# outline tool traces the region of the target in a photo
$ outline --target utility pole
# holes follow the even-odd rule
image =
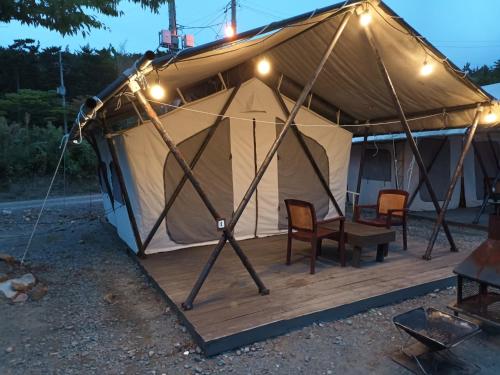
[[[168,4],[169,20],[169,29],[172,35],[178,36],[177,35],[177,30],[176,13],[176,9],[175,0],[169,0]]]
[[[231,0],[231,26],[234,33],[235,34],[237,33],[237,29],[236,14],[236,0]]]
[[[63,52],[59,51],[59,59],[60,81],[60,85],[57,90],[58,94],[61,95],[62,99],[63,116],[64,132],[65,136],[68,132],[67,122],[66,103],[66,89],[64,83],[64,74],[63,70],[62,53]]]

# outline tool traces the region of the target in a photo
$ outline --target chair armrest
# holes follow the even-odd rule
[[[386,227],[389,228],[392,226],[392,219],[393,213],[398,212],[402,212],[403,214],[403,220],[405,220],[406,215],[408,211],[408,208],[404,208],[402,209],[390,209],[387,211],[386,222]]]

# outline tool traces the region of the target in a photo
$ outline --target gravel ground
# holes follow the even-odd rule
[[[65,209],[49,209],[44,215],[27,258],[27,267],[15,273],[32,272],[49,291],[41,300],[14,304],[0,296],[0,374],[208,374],[223,373],[246,374],[404,374],[409,373],[390,359],[389,355],[398,349],[401,340],[391,321],[392,316],[415,307],[431,306],[443,309],[454,299],[454,288],[378,309],[374,309],[341,321],[319,323],[288,334],[206,359],[200,352],[161,296],[149,283],[111,227],[103,221],[101,208],[75,206]],[[36,215],[35,211],[25,210],[0,214],[0,251],[21,258]],[[500,334],[488,330],[457,347],[454,352],[480,365],[484,374],[500,374]],[[464,228],[454,228],[459,247],[475,246],[485,238],[486,233]],[[412,220],[410,228],[411,235],[426,239],[431,228],[430,222]]]

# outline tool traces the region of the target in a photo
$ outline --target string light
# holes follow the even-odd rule
[[[235,31],[232,26],[233,25],[226,25],[225,30],[225,35],[227,38],[231,38],[235,35]]]
[[[149,90],[149,93],[151,97],[157,100],[162,99],[165,97],[165,89],[158,83],[156,83],[151,86]]]
[[[421,68],[420,73],[423,76],[428,76],[432,73],[434,68],[433,64],[428,63],[426,58]]]
[[[492,123],[496,121],[497,120],[497,116],[496,114],[492,112],[491,107],[488,113],[485,117],[486,122],[488,123]]]
[[[361,25],[361,26],[365,27],[369,25],[370,24],[372,20],[372,16],[369,10],[367,9],[366,9],[360,14],[360,18],[359,21]]]
[[[258,62],[257,66],[257,70],[259,74],[264,75],[268,75],[271,70],[271,65],[269,61],[265,58],[263,58]]]

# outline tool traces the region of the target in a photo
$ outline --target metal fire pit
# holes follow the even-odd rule
[[[400,332],[403,331],[416,340],[427,347],[429,352],[437,352],[451,349],[465,340],[480,332],[480,328],[475,324],[466,320],[438,310],[433,308],[426,308],[421,307],[393,317],[393,322]],[[401,346],[401,351],[409,357],[414,359],[421,371],[425,374],[429,373],[419,359],[418,355],[412,354],[407,351],[408,340]],[[456,359],[457,363],[462,361]]]
[[[484,242],[476,249],[461,263],[456,267],[454,271],[457,275],[457,303],[449,307],[454,310],[456,315],[459,313],[464,313],[489,324],[500,327],[500,215],[490,215],[489,224],[489,232],[488,239]]]

